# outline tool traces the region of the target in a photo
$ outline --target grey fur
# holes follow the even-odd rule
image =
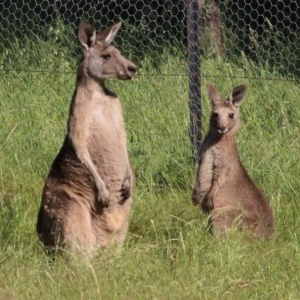
[[[107,89],[104,84],[105,79],[112,77],[125,80],[132,78],[136,71],[135,65],[123,57],[117,49],[110,44],[122,24],[118,23],[97,34],[93,26],[83,20],[79,27],[78,37],[83,49],[83,56],[78,68],[77,81],[70,108],[66,136],[62,147],[54,161],[45,182],[37,224],[37,232],[40,239],[47,248],[65,247],[73,251],[92,253],[95,248],[106,248],[112,244],[122,245],[126,235],[131,204],[132,180],[132,172],[128,157],[126,142],[126,136],[121,103],[115,94]]]
[[[273,234],[275,224],[272,210],[264,195],[251,179],[240,161],[236,146],[235,137],[240,125],[239,112],[238,107],[244,98],[246,90],[246,86],[242,85],[234,88],[230,96],[227,100],[223,100],[216,88],[212,84],[207,85],[208,94],[212,102],[212,110],[209,131],[205,138],[199,154],[198,167],[195,183],[192,196],[192,201],[194,205],[200,205],[203,211],[210,214],[210,220],[211,230],[225,233],[233,224],[237,224],[239,228],[247,228],[257,236],[263,237],[267,237]]]

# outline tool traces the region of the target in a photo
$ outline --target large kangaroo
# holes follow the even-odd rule
[[[199,155],[198,167],[195,184],[192,196],[192,201],[194,205],[200,205],[204,212],[210,213],[210,224],[212,230],[224,233],[235,223],[241,228],[249,228],[256,236],[267,237],[271,235],[274,229],[274,218],[272,210],[268,202],[263,194],[252,181],[241,163],[238,154],[235,139],[240,124],[238,107],[244,98],[246,90],[246,86],[242,85],[234,88],[228,100],[223,100],[216,88],[212,84],[207,84],[207,91],[212,103],[212,111],[210,121],[210,129],[203,142]]]
[[[37,233],[46,248],[63,247],[72,250],[89,253],[96,248],[105,248],[112,244],[122,245],[128,228],[128,220],[131,204],[132,174],[127,152],[125,131],[121,104],[117,96],[105,87],[104,82],[106,78],[131,79],[136,72],[136,68],[134,64],[123,57],[120,53],[111,43],[120,27],[120,22],[97,34],[92,24],[82,21],[79,27],[78,37],[83,49],[83,55],[78,69],[76,86],[70,107],[66,136],[62,147],[54,161],[45,183],[42,196],[42,201],[37,220]]]

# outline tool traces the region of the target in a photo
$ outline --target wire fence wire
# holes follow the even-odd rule
[[[245,56],[255,64],[264,66],[285,78],[273,76],[271,80],[300,80],[300,4],[298,0],[264,0],[248,1],[234,0],[230,1],[180,0],[126,0],[78,1],[74,0],[58,1],[39,0],[33,1],[5,0],[0,2],[0,75],[18,71],[35,73],[52,72],[75,73],[75,69],[66,58],[70,56],[80,57],[80,49],[77,42],[76,31],[82,18],[91,21],[98,28],[104,28],[119,20],[123,20],[122,30],[116,42],[134,62],[141,62],[147,58],[155,66],[159,65],[161,57],[167,47],[173,53],[182,53],[187,61],[185,70],[179,69],[175,66],[166,73],[152,72],[140,74],[140,76],[189,76],[191,128],[190,135],[196,154],[201,138],[201,101],[200,82],[201,77],[213,77],[218,76],[201,67],[200,57],[220,57],[225,60],[238,61],[241,56]],[[53,51],[49,53],[47,64],[35,63],[39,58],[37,52],[42,50],[35,47],[38,40],[46,41],[53,45]],[[19,68],[18,61],[20,55],[26,56],[30,63],[26,69]],[[248,79],[269,79],[269,77]]]

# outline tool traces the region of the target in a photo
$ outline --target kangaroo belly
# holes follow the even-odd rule
[[[88,149],[93,162],[94,163],[99,174],[103,179],[109,191],[119,190],[127,174],[129,165],[126,144],[126,133],[121,114],[117,108],[112,108],[107,111],[105,109],[97,112],[95,112],[95,117],[93,121],[93,125],[90,127],[90,131],[88,145]]]

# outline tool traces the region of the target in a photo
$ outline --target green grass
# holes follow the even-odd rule
[[[46,70],[61,66],[68,73],[42,72],[0,72],[0,289],[0,299],[298,299],[300,287],[300,220],[298,216],[300,187],[299,183],[300,117],[300,84],[284,80],[254,80],[246,78],[273,77],[277,75],[255,67],[244,59],[237,65],[207,58],[202,64],[203,73],[202,86],[209,81],[214,83],[225,97],[234,86],[244,82],[248,87],[246,99],[241,107],[242,126],[238,136],[238,146],[241,158],[250,175],[265,192],[274,210],[277,226],[277,237],[268,242],[249,240],[237,232],[231,232],[226,240],[210,236],[206,231],[207,217],[191,204],[190,198],[194,180],[195,170],[188,133],[189,126],[188,81],[187,76],[153,76],[139,75],[131,82],[110,81],[107,85],[118,94],[123,104],[128,136],[128,146],[135,175],[134,204],[131,217],[131,222],[123,253],[117,256],[110,252],[89,262],[85,261],[59,258],[52,263],[44,253],[35,233],[35,226],[44,179],[64,137],[69,104],[74,87],[75,76],[72,72],[76,63],[74,58],[62,55],[59,49],[46,43],[40,45],[36,51],[37,60],[26,54],[6,53],[0,55],[0,65],[21,70]],[[165,54],[160,73],[186,73],[186,61]],[[208,125],[209,103],[206,93],[203,88],[204,131]],[[151,66],[144,62],[139,65],[141,75],[151,71]],[[19,45],[15,51],[21,51]]]

